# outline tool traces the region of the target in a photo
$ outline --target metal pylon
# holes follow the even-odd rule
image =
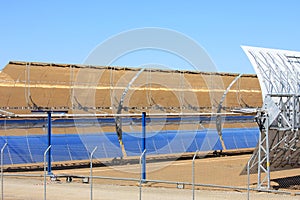
[[[267,113],[262,113],[262,115],[257,118],[257,122],[259,126],[260,130],[258,148],[258,173],[257,188],[260,189],[265,187],[265,182],[269,190],[270,186],[270,170],[269,145],[269,117]]]

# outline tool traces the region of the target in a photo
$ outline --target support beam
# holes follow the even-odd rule
[[[48,130],[47,134],[48,142],[48,147],[52,145],[52,118],[51,114],[52,116],[52,111],[48,111],[47,114],[48,114],[47,123]],[[52,175],[51,158],[52,153],[51,152],[51,148],[50,148],[47,154],[48,160],[48,165],[47,172],[48,170],[48,175]]]
[[[218,106],[217,113],[221,113],[223,105],[225,99],[227,94],[231,88],[236,82],[243,74],[239,74],[229,85],[223,94],[222,98],[221,99]],[[216,120],[216,126],[217,130],[222,146],[223,150],[226,150],[226,148],[222,135],[222,117],[221,115],[217,115]]]
[[[270,150],[269,143],[269,117],[267,113],[262,113],[262,114],[259,119],[258,123],[260,130],[259,140],[258,149],[258,175],[257,188],[259,189],[264,188],[264,184],[266,183],[267,184],[267,188],[270,189],[270,167],[269,148]]]
[[[146,149],[146,112],[143,112],[142,115],[142,140],[141,144],[142,148],[142,152],[145,152],[143,155],[142,160],[142,180],[146,180],[146,151],[145,151]]]
[[[64,114],[68,112],[66,111],[62,111],[44,110],[32,110],[31,112],[35,113],[39,113],[39,114],[35,114],[33,115],[38,115],[41,113],[44,113],[40,115],[44,117],[45,117],[45,113],[47,117],[47,141],[48,147],[51,147],[52,145],[52,114],[55,113]],[[47,164],[48,168],[47,169],[48,175],[53,175],[51,165],[52,167],[51,161],[52,153],[51,149],[53,148],[49,148],[49,150],[47,152]]]
[[[126,88],[124,90],[120,99],[120,100],[116,114],[121,114],[123,107],[123,105],[125,97],[129,90],[131,86],[134,82],[145,69],[146,68],[142,68],[131,80],[128,84]],[[120,144],[123,146],[122,137],[122,122],[120,116],[117,115],[115,119],[116,130]],[[126,151],[123,151],[123,154],[127,154],[126,153]],[[125,156],[127,155],[123,155]]]

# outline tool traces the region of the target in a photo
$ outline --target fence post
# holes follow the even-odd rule
[[[46,162],[46,158],[47,152],[51,149],[51,145],[49,146],[48,147],[44,152],[44,200],[46,200],[46,182],[47,170],[46,167],[47,169]]]
[[[250,163],[252,160],[254,156],[254,154],[252,154],[252,155],[248,161],[247,164],[247,200],[251,199],[250,198]]]
[[[140,169],[141,175],[140,174],[139,189],[139,200],[143,199],[142,198],[142,188],[141,184],[142,186],[142,181],[146,180],[144,179],[143,178],[143,173],[142,160],[144,157],[145,152],[146,154],[146,148],[142,153],[139,160]]]
[[[90,200],[93,200],[93,155],[97,149],[97,145],[93,150],[90,155]]]
[[[192,164],[192,199],[194,200],[195,198],[195,171],[194,170],[195,166],[194,165],[196,164],[194,164],[196,156],[197,156],[199,151],[197,150],[194,155],[193,157]]]
[[[3,147],[1,149],[1,200],[5,199],[4,198],[4,193],[3,190],[4,192],[3,187],[4,187],[3,184],[3,154],[5,147],[6,149],[7,143],[5,143]]]

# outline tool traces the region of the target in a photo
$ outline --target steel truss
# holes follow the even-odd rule
[[[259,112],[256,119],[258,124],[261,131],[259,139],[257,154],[257,163],[253,162],[251,166],[257,165],[258,179],[258,188],[262,188],[265,186],[270,189],[270,170],[283,169],[287,169],[295,167],[300,167],[300,147],[299,140],[300,136],[299,127],[300,106],[299,95],[290,95],[277,94],[275,95],[267,95],[271,98],[277,98],[274,100],[278,101],[277,107],[280,111],[280,112],[271,124],[269,114],[266,110]]]
[[[260,113],[256,119],[260,129],[260,132],[258,146],[257,159],[257,163],[254,162],[255,166],[257,166],[257,175],[258,173],[257,182],[257,186],[258,188],[262,188],[264,183],[267,181],[267,187],[270,188],[270,168],[269,147],[269,135],[268,130],[269,118],[267,113],[263,112],[261,113]],[[253,167],[253,162],[251,166]]]
[[[249,167],[251,172],[257,172],[258,176],[257,186],[259,190],[264,187],[270,188],[270,170],[280,170],[300,167],[300,145],[299,141],[300,135],[299,129],[300,125],[300,103],[299,99],[300,95],[300,64],[298,60],[300,52],[260,48],[254,47],[243,47],[256,72],[260,82],[264,103],[261,110],[257,113],[256,120],[261,131],[257,147],[253,155],[249,161]]]

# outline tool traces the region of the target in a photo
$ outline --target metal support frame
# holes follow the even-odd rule
[[[195,198],[195,159],[199,152],[198,149],[194,154],[192,161],[192,199],[194,200]]]
[[[251,171],[251,169],[257,169],[257,188],[261,189],[265,187],[270,190],[270,173],[272,169],[286,169],[295,167],[299,167],[297,151],[299,150],[300,146],[299,142],[300,134],[299,130],[300,126],[300,104],[299,95],[295,94],[268,94],[265,99],[264,110],[259,111],[256,117],[256,121],[260,129],[259,141],[256,149],[247,166],[247,171]]]
[[[248,164],[248,170],[256,167],[258,175],[258,182],[257,186],[260,190],[265,184],[270,190],[270,169],[279,170],[291,168],[300,167],[298,160],[299,156],[296,152],[299,150],[300,146],[299,142],[300,134],[299,130],[300,126],[300,105],[299,101],[300,93],[300,64],[299,60],[300,52],[252,47],[242,46],[256,72],[260,83],[263,100],[262,110],[258,112],[257,118],[257,122],[260,128],[260,134],[258,146]]]
[[[31,116],[42,117],[42,118],[46,117],[47,115],[47,143],[48,147],[51,146],[52,146],[52,114],[56,114],[57,117],[57,113],[59,116],[63,116],[66,115],[67,111],[61,110],[55,110],[57,111],[49,110],[44,110],[38,109],[40,110],[32,110],[31,112],[36,114],[32,114],[28,116],[30,117]],[[48,175],[53,175],[52,171],[51,162],[52,162],[51,158],[52,156],[51,149],[50,147],[47,154],[48,166],[47,171],[48,169]],[[17,115],[16,117],[18,117]],[[46,113],[46,116],[45,115]]]
[[[254,155],[253,153],[247,163],[247,200],[251,199],[250,198],[250,164],[253,159]]]
[[[223,103],[225,100],[228,93],[231,88],[239,79],[243,74],[239,74],[228,86],[226,90],[224,92],[220,101],[217,109],[217,113],[221,113],[223,107]],[[222,130],[222,117],[221,115],[217,115],[216,120],[216,126],[218,134],[220,138],[221,143],[223,150],[226,150],[226,146],[223,139]]]
[[[47,176],[46,157],[47,154],[51,148],[51,146],[47,146],[49,147],[44,151],[44,200],[46,200],[46,190],[47,192],[46,185],[47,185],[46,178]]]
[[[4,149],[6,148],[7,144],[6,142],[1,149],[1,200],[5,199],[4,198],[4,185],[3,176],[4,178],[3,171],[3,157]]]
[[[120,99],[116,113],[119,114],[121,114],[123,107],[124,100],[130,88],[134,82],[140,75],[145,69],[146,68],[142,68],[131,80],[128,84],[126,88],[124,90],[120,98]],[[122,128],[122,123],[121,118],[120,116],[116,116],[115,119],[116,131],[118,135],[118,139],[119,139],[121,145],[123,145],[122,138],[122,133],[123,135]],[[126,153],[125,150],[124,153]]]
[[[90,183],[90,200],[93,200],[93,156],[96,151],[98,147],[96,146],[93,150],[90,155],[90,181],[89,179]]]
[[[142,160],[142,179],[143,181],[146,180],[146,151],[145,151],[146,149],[146,112],[143,112],[142,115],[142,140],[141,144],[142,152],[145,152],[143,155]]]
[[[142,182],[146,181],[144,180],[142,176],[143,176],[143,172],[142,167],[143,169],[142,164],[142,159],[143,159],[146,152],[146,148],[142,153],[139,160],[140,170],[141,173],[139,183],[139,199],[141,200],[142,198]]]
[[[268,113],[265,111],[261,112],[257,118],[257,122],[260,128],[260,133],[258,149],[257,155],[258,171],[258,188],[262,188],[264,183],[267,182],[267,188],[270,189],[270,167],[272,163],[273,167],[279,159],[280,166],[289,165],[294,165],[293,157],[292,153],[297,151],[298,146],[299,146],[298,142],[299,132],[298,133],[299,125],[299,120],[300,106],[299,95],[293,94],[268,94],[266,99],[270,99],[273,101],[266,101],[265,109],[269,109]],[[270,162],[270,154],[273,154],[272,159]],[[280,112],[276,112],[277,109]],[[270,118],[270,114],[273,115]],[[271,131],[272,135],[269,135]],[[275,155],[280,155],[279,157]],[[265,175],[263,178],[263,173]],[[276,102],[275,104],[272,102]],[[271,111],[275,110],[275,112]]]
[[[48,133],[47,131],[48,143],[48,147],[52,145],[52,118],[51,114],[52,116],[52,111],[48,111],[47,114],[48,118],[47,119],[47,127]],[[48,166],[47,171],[48,169],[48,175],[52,175],[51,162],[51,148],[49,148],[48,155]]]
[[[258,170],[257,185],[258,189],[263,188],[264,183],[267,182],[267,187],[269,190],[270,186],[270,170],[269,145],[269,118],[268,114],[264,113],[263,113],[259,120],[259,124],[260,130],[258,146]]]

